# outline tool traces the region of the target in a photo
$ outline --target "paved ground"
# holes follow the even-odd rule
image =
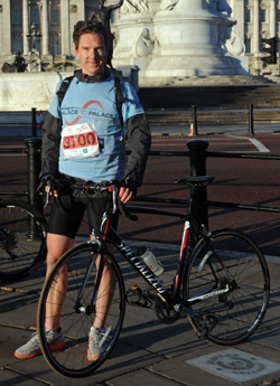
[[[145,385],[162,386],[185,385],[199,386],[203,385],[230,386],[241,384],[245,386],[260,385],[280,385],[280,284],[279,280],[280,270],[279,259],[269,256],[269,266],[272,284],[270,306],[264,321],[256,334],[246,343],[236,347],[237,351],[228,351],[227,347],[214,346],[198,338],[185,317],[172,324],[163,324],[159,322],[153,309],[142,309],[128,304],[123,331],[111,357],[93,376],[77,380],[63,378],[50,369],[42,356],[27,360],[19,360],[13,356],[14,350],[28,339],[35,328],[37,303],[44,276],[44,266],[35,274],[21,282],[13,283],[0,282],[0,385],[19,385],[23,386],[76,384],[83,385],[106,385],[119,386],[128,385],[141,386]],[[162,280],[168,280],[177,265],[176,255],[179,246],[159,244],[149,245],[157,256],[161,256],[166,269]],[[134,273],[126,270],[126,263],[122,263],[121,267],[124,272],[127,286],[137,281]],[[199,368],[197,364],[187,362],[208,354],[212,356],[206,359],[207,370]]]
[[[36,313],[39,294],[44,278],[44,267],[25,281],[14,283],[0,283],[0,385],[62,385],[67,382],[68,384],[122,386],[132,384],[136,386],[144,385],[163,386],[181,385],[196,386],[206,385],[229,386],[241,384],[245,386],[280,385],[280,294],[279,289],[280,259],[269,256],[269,266],[272,284],[270,306],[265,319],[257,333],[246,343],[234,348],[239,351],[227,352],[228,348],[215,346],[197,338],[188,321],[184,317],[171,325],[163,324],[159,322],[153,309],[147,310],[127,305],[124,327],[118,343],[111,357],[93,376],[79,380],[65,379],[53,372],[48,366],[43,357],[39,357],[29,360],[18,360],[13,354],[16,348],[27,341],[36,327]],[[167,268],[166,272],[171,272],[177,267],[175,255],[178,250],[178,246],[153,245],[152,250],[159,256],[164,256],[163,261]],[[126,284],[135,284],[136,278],[131,272],[126,274]],[[191,362],[206,355],[213,355],[205,361]],[[121,268],[126,272],[124,263]]]

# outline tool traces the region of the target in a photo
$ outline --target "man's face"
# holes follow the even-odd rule
[[[80,37],[79,46],[75,49],[76,55],[80,58],[82,67],[82,72],[87,75],[91,76],[104,73],[105,65],[106,51],[104,39],[101,34],[96,34],[86,33]]]

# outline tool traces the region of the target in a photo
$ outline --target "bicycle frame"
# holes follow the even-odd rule
[[[149,285],[160,298],[168,307],[172,308],[177,312],[183,309],[191,316],[200,316],[188,308],[188,303],[193,303],[202,301],[209,298],[221,295],[230,291],[229,285],[227,285],[225,289],[218,289],[214,287],[202,293],[198,293],[194,296],[183,303],[185,304],[180,303],[179,295],[181,286],[184,269],[188,255],[187,250],[191,226],[190,220],[186,219],[184,225],[180,250],[179,259],[175,280],[172,297],[168,291],[158,280],[151,269],[142,261],[140,257],[135,254],[130,247],[112,227],[111,230],[113,236],[110,238],[116,248],[124,258],[138,273]],[[232,279],[225,266],[220,260],[218,256],[216,257],[220,262],[221,266]],[[209,256],[205,256],[205,260],[201,262],[204,265],[207,261],[211,268],[211,262],[208,261],[210,256]],[[207,237],[201,236],[206,240],[207,240]],[[211,251],[216,255],[215,251]],[[216,276],[214,272],[212,276]]]
[[[195,227],[191,223],[190,219],[191,215],[192,199],[191,199],[187,214],[185,218],[178,263],[172,295],[159,281],[150,268],[142,261],[140,257],[136,255],[130,247],[110,225],[110,220],[112,215],[115,211],[115,207],[108,203],[107,208],[104,213],[101,224],[101,241],[95,238],[93,242],[99,246],[98,253],[105,258],[106,257],[107,239],[110,241],[123,257],[138,273],[148,284],[154,291],[159,298],[170,308],[178,312],[183,309],[190,316],[200,316],[188,308],[188,303],[198,302],[211,297],[217,296],[223,293],[229,292],[229,288],[213,291],[214,287],[203,293],[199,293],[182,303],[183,299],[179,299],[179,295],[182,282],[182,279],[187,257],[187,248],[189,244],[190,231],[191,227],[196,233]],[[100,261],[96,283],[91,305],[94,305],[101,279],[102,279],[102,272],[104,264],[104,259],[100,259]],[[92,265],[90,264],[82,287],[82,291],[86,284]],[[206,241],[211,233],[210,233],[205,230],[202,236]],[[211,265],[207,256],[203,264],[207,262]],[[226,270],[226,268],[220,260],[222,268]],[[110,229],[110,236],[107,235]]]
[[[180,288],[183,270],[185,264],[186,258],[186,250],[187,246],[190,227],[190,222],[186,219],[183,233],[178,266],[172,297],[168,291],[158,280],[151,269],[142,261],[140,257],[135,254],[130,247],[113,228],[110,228],[111,233],[110,238],[116,248],[119,252],[124,258],[138,273],[149,285],[165,304],[174,309],[178,311],[181,305],[178,304]]]

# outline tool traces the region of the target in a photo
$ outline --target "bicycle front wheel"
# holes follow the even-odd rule
[[[269,302],[270,286],[269,272],[265,259],[256,244],[246,235],[238,231],[224,229],[214,232],[208,240],[201,239],[195,248],[186,271],[187,273],[184,288],[184,295],[190,309],[198,314],[198,317],[189,318],[196,331],[210,342],[222,345],[231,345],[238,344],[246,340],[256,331],[263,319]]]
[[[123,279],[119,268],[113,257],[109,254],[105,259],[104,269],[107,273],[106,279],[103,269],[102,279],[97,291],[97,271],[99,263],[99,257],[96,251],[96,246],[89,244],[81,244],[69,251],[58,261],[49,275],[42,290],[39,302],[37,321],[38,331],[42,352],[50,366],[59,374],[69,377],[81,377],[90,375],[103,363],[113,349],[119,335],[123,321],[125,308],[125,295]],[[102,327],[103,335],[101,351],[99,359],[92,361],[87,360],[88,340],[88,334],[93,325]],[[65,345],[62,350],[53,351],[48,344],[45,332],[45,325],[49,330],[52,323],[63,331]]]
[[[34,208],[25,202],[17,199],[0,199],[0,280],[7,281],[19,280],[36,271],[45,260],[46,252],[46,239],[47,227],[43,216]]]

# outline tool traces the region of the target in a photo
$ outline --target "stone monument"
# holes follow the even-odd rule
[[[112,63],[111,63],[113,52],[113,44],[114,36],[111,32],[111,15],[113,11],[121,7],[123,3],[123,0],[119,0],[119,2],[115,4],[109,6],[105,6],[105,1],[107,0],[98,0],[98,5],[99,3],[98,9],[91,14],[90,19],[103,24],[107,32],[107,48],[108,52],[107,53],[106,64],[110,67],[112,68]]]
[[[125,0],[120,10],[120,18],[115,25],[116,45],[114,49],[113,64],[116,69],[128,66],[139,68],[139,81],[143,84],[163,84],[172,79],[177,83],[189,77],[199,77],[239,75],[249,75],[249,70],[243,42],[233,33],[232,28],[237,22],[231,18],[231,9],[226,0]]]

